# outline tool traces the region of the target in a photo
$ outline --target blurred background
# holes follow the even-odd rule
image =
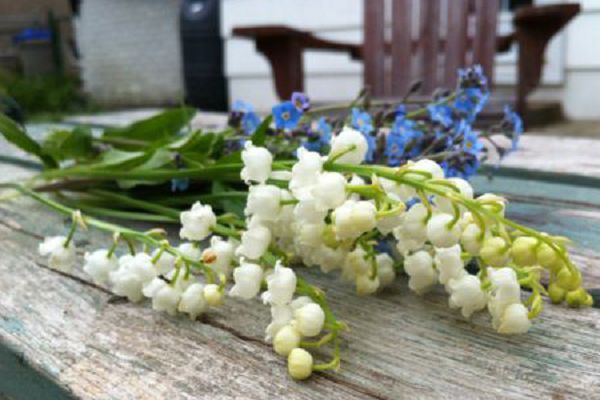
[[[64,114],[90,113],[108,110],[166,106],[187,103],[208,111],[226,111],[234,100],[241,99],[253,104],[258,111],[266,111],[278,101],[269,62],[256,48],[254,41],[233,34],[234,28],[265,25],[283,25],[311,32],[321,38],[350,43],[361,43],[363,39],[364,0],[9,0],[0,0],[0,85],[4,110],[30,118],[59,118]],[[600,135],[600,129],[594,121],[600,119],[600,34],[600,0],[580,0],[581,12],[554,37],[545,51],[542,81],[528,99],[531,105],[544,104],[547,122],[572,121],[560,131],[571,130],[578,134]],[[307,50],[304,54],[304,89],[314,102],[323,103],[351,100],[363,87],[363,63],[346,54]],[[513,91],[517,77],[517,50],[513,47],[507,52],[495,55],[494,91]],[[512,31],[514,14],[520,7],[561,3],[555,0],[499,0],[497,19],[498,36]]]

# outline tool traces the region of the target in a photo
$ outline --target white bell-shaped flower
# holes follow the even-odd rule
[[[157,273],[156,269],[152,263],[150,255],[143,253],[138,253],[134,256],[128,255],[122,256],[119,260],[119,268],[109,274],[110,279],[113,285],[113,291],[118,295],[127,297],[131,302],[137,302],[143,299],[143,295],[142,290],[144,286],[154,279]]]
[[[520,288],[515,271],[511,268],[505,267],[503,268],[488,268],[488,274],[491,284],[491,290],[488,301],[488,309],[492,317],[494,326],[497,327],[505,309],[512,304],[520,303],[521,301]]]
[[[347,254],[342,267],[342,277],[349,281],[355,281],[358,276],[368,274],[372,271],[372,265],[369,259],[365,250],[361,246],[357,246],[354,250],[348,253]]]
[[[472,186],[465,180],[457,177],[453,177],[446,180],[450,183],[454,185],[462,196],[468,199],[473,199],[474,193]],[[436,196],[434,201],[438,209],[445,213],[449,214],[453,214],[454,212],[453,202],[447,198],[440,196]],[[463,206],[459,206],[459,211],[464,213],[465,207]]]
[[[379,281],[381,287],[386,287],[392,284],[396,277],[396,273],[394,267],[394,261],[391,256],[386,253],[381,253],[376,256],[377,270]]]
[[[321,306],[315,303],[309,303],[296,310],[294,314],[296,325],[296,327],[302,336],[311,337],[318,335],[323,328],[325,320],[325,314]]]
[[[414,241],[425,241],[427,238],[426,226],[427,228],[427,220],[426,220],[428,213],[427,208],[421,203],[417,203],[408,209],[404,215],[403,221],[401,226],[404,233],[410,236]]]
[[[318,209],[316,200],[312,197],[308,197],[303,200],[301,200],[295,205],[293,213],[294,217],[300,222],[305,223],[321,223],[324,219],[327,214],[327,210]]]
[[[465,318],[469,318],[474,312],[485,308],[487,301],[487,297],[481,288],[481,282],[479,278],[473,275],[466,274],[457,279],[452,279],[449,283],[449,287],[451,295],[449,299],[449,306],[452,308],[460,308],[462,314]]]
[[[393,200],[405,203],[417,195],[416,191],[413,187],[403,184],[401,184],[393,180],[379,177],[378,180],[381,185],[388,196]]]
[[[210,205],[203,205],[199,202],[196,202],[189,211],[185,211],[180,214],[180,219],[182,226],[180,233],[180,238],[196,241],[202,241],[212,233],[212,228],[216,226],[216,217]]]
[[[187,288],[181,295],[180,301],[178,305],[178,312],[187,313],[192,321],[194,320],[200,315],[209,307],[204,297],[204,285],[197,282],[187,287]]]
[[[281,329],[292,321],[293,317],[293,310],[291,306],[287,304],[281,305],[275,304],[271,306],[271,322],[267,327],[265,331],[265,339],[268,343],[272,340],[279,331]]]
[[[376,222],[377,209],[373,203],[366,201],[358,201],[348,200],[335,209],[333,217],[335,222],[336,235],[339,240],[351,239],[355,239],[364,233],[370,231],[376,227]]]
[[[263,293],[263,302],[271,304],[279,304],[281,305],[289,303],[292,299],[296,288],[297,280],[296,275],[292,269],[283,266],[280,260],[278,260],[272,273],[266,277],[268,290]]]
[[[152,308],[157,311],[162,311],[175,316],[182,292],[180,288],[171,285],[159,278],[154,278],[149,284],[144,287],[143,291],[145,296],[152,298]]]
[[[478,225],[474,223],[469,223],[464,229],[461,236],[460,242],[464,249],[470,254],[474,256],[478,256],[482,247],[484,238],[481,233],[482,232]]]
[[[531,322],[528,317],[528,310],[522,303],[516,303],[508,306],[504,311],[500,319],[498,328],[498,332],[504,334],[522,334],[527,332],[531,326]]]
[[[292,166],[292,176],[289,184],[289,188],[294,197],[301,201],[306,199],[312,197],[311,192],[312,186],[316,184],[322,171],[323,158],[319,153],[309,151],[302,147],[297,150],[298,161]]]
[[[430,174],[431,179],[444,179],[444,172],[441,166],[436,162],[432,160],[426,159],[422,159],[409,166],[409,171],[417,171],[424,172]],[[420,175],[414,175],[421,178],[417,179],[424,179],[424,177]],[[411,177],[413,176],[411,173]]]
[[[404,270],[409,276],[409,288],[418,294],[422,294],[428,291],[431,287],[437,283],[437,273],[433,266],[433,260],[431,256],[428,252],[421,250],[405,257],[404,262]]]
[[[316,249],[314,250],[314,254],[316,262],[319,266],[322,272],[328,273],[334,270],[341,269],[345,260],[347,253],[343,248],[339,247],[334,249],[325,245],[321,245]]]
[[[443,248],[454,246],[459,242],[462,232],[461,228],[457,221],[452,221],[455,219],[451,214],[439,213],[432,216],[428,222],[426,231],[428,240],[436,247]]]
[[[160,252],[161,254],[156,260],[154,264],[157,270],[158,274],[165,275],[171,272],[175,267],[175,263],[176,257],[173,255],[165,251],[161,251],[161,249],[155,249],[151,254],[153,260]]]
[[[459,244],[446,248],[435,248],[434,263],[438,271],[439,282],[444,285],[447,285],[451,279],[458,279],[467,274],[464,268],[464,264],[461,255],[462,250]]]
[[[226,241],[222,238],[218,236],[212,236],[210,243],[210,247],[202,252],[202,261],[218,273],[224,274],[227,277],[231,275],[233,261],[235,254],[235,244],[230,241]]]
[[[202,253],[201,248],[197,244],[189,242],[182,243],[176,248],[184,257],[188,258],[193,261],[200,261]]]
[[[84,272],[88,274],[96,284],[100,284],[101,285],[107,283],[110,273],[118,268],[118,262],[117,258],[114,254],[108,255],[109,251],[105,249],[100,249],[90,253],[86,252],[84,256],[84,264],[83,268]]]
[[[266,149],[267,148],[254,146],[250,141],[246,141],[244,149],[241,154],[242,159],[244,166],[241,172],[241,178],[246,184],[250,184],[251,182],[260,183],[264,183],[270,177],[273,158],[272,154]]]
[[[245,211],[245,216],[250,216],[254,215],[265,221],[275,221],[277,218],[281,207],[280,203],[281,197],[281,191],[278,187],[271,185],[261,184],[252,186],[249,188]]]
[[[331,148],[329,156],[331,158],[343,153],[345,153],[335,160],[340,163],[353,164],[359,164],[363,162],[368,150],[368,143],[362,133],[349,127],[344,127],[342,131],[331,140]],[[349,150],[354,147],[351,151]]]
[[[248,229],[242,233],[240,246],[236,249],[236,254],[254,260],[259,259],[267,250],[271,241],[272,234],[269,229],[259,224],[249,224]]]
[[[263,276],[263,270],[259,265],[242,261],[240,266],[234,269],[233,276],[235,284],[230,290],[229,295],[233,297],[239,297],[247,300],[256,296],[259,292],[261,283]]]
[[[404,230],[403,224],[393,229],[393,235],[397,241],[396,248],[399,254],[404,255],[410,252],[418,250],[422,248],[425,242],[425,238],[416,238],[408,232]]]
[[[346,179],[342,174],[333,172],[327,172],[320,174],[316,184],[311,188],[311,193],[315,201],[315,207],[319,210],[331,210],[343,204],[346,199]]]
[[[76,249],[72,239],[67,246],[63,246],[66,242],[67,238],[63,236],[55,236],[53,237],[46,237],[43,242],[39,244],[38,250],[40,255],[48,257],[48,266],[52,269],[67,273],[71,272],[76,258]]]
[[[315,248],[321,246],[323,242],[323,234],[326,224],[322,221],[318,223],[311,223],[301,224],[297,225],[296,234],[296,242],[299,246]]]

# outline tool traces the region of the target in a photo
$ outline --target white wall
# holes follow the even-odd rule
[[[600,0],[585,0],[580,2],[584,11],[569,25],[566,35],[567,39],[566,64],[566,81],[564,89],[564,106],[567,116],[574,119],[600,119],[600,68]]]
[[[274,89],[269,65],[264,57],[255,51],[253,42],[247,39],[231,37],[232,27],[254,25],[281,24],[315,32],[319,37],[357,43],[362,41],[363,0],[223,0],[222,33],[226,43],[226,74],[229,79],[230,99],[243,99],[254,104],[260,109],[268,109],[277,101]],[[561,99],[567,116],[579,119],[600,118],[600,83],[600,28],[600,0],[583,0],[584,12],[571,23],[568,29],[555,37],[546,53],[542,88],[532,95],[537,99]],[[341,101],[352,98],[360,89],[362,84],[362,63],[352,60],[345,54],[312,51],[305,53],[305,89],[314,101],[320,102]],[[495,82],[501,86],[514,84],[516,80],[516,50],[514,47],[511,52],[496,56]],[[501,34],[511,31],[511,14],[500,14],[498,30]],[[537,0],[536,4],[557,3],[561,0]]]
[[[179,103],[183,96],[182,69],[182,61],[179,28],[179,14],[180,4],[178,0],[83,0],[80,17],[76,22],[77,41],[81,54],[82,76],[85,90],[96,102],[112,106],[158,105]]]

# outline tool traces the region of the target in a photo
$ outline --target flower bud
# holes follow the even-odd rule
[[[298,330],[303,336],[310,337],[318,335],[323,328],[325,320],[325,314],[321,306],[315,303],[309,303],[296,310],[295,313],[296,326]]]
[[[517,265],[522,266],[531,266],[535,265],[537,260],[536,253],[536,246],[538,245],[538,241],[536,238],[524,236],[516,238],[512,244],[511,253],[513,260]]]
[[[278,331],[273,340],[273,346],[276,353],[283,356],[288,356],[292,350],[298,347],[301,339],[300,334],[296,328],[290,325],[286,325]]]
[[[441,213],[433,216],[427,224],[426,233],[427,231],[427,237],[434,247],[443,248],[451,247],[458,243],[462,233],[460,227],[452,215]]]
[[[220,306],[223,302],[223,293],[217,284],[208,284],[204,287],[203,294],[204,298],[209,306]]]
[[[504,239],[500,237],[492,237],[485,240],[480,251],[480,256],[485,263],[490,266],[499,268],[505,266],[509,260],[509,256],[508,247]]]
[[[536,254],[537,262],[540,265],[544,267],[549,268],[557,262],[558,256],[555,250],[550,246],[546,243],[541,243],[537,248]]]
[[[308,378],[312,373],[313,362],[313,358],[311,354],[305,350],[301,348],[295,348],[289,353],[288,358],[288,371],[291,377],[298,380],[302,380]]]
[[[558,272],[556,281],[558,285],[564,289],[569,290],[573,290],[577,288],[580,284],[581,279],[579,275],[571,272],[567,267],[564,267]]]
[[[372,294],[376,292],[380,285],[380,281],[377,275],[374,279],[371,279],[370,274],[365,274],[357,276],[355,283],[358,296],[363,296]]]
[[[567,304],[571,307],[578,307],[584,305],[588,305],[589,299],[587,299],[592,297],[581,287],[577,288],[577,289],[570,291],[566,294],[566,300]]]
[[[477,224],[471,223],[466,226],[461,236],[461,243],[464,249],[469,253],[474,256],[479,256],[481,248],[483,244],[483,238],[481,230]]]
[[[330,224],[326,224],[322,232],[322,240],[325,245],[331,248],[336,248],[339,244],[339,243],[336,238],[336,235],[334,226]]]
[[[553,303],[556,304],[562,303],[564,301],[567,291],[561,287],[556,283],[551,283],[548,287],[548,294]]]

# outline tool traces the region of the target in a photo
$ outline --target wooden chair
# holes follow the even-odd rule
[[[504,36],[496,36],[498,9],[498,1],[482,0],[391,0],[391,7],[386,7],[386,0],[364,0],[364,41],[362,45],[336,42],[315,37],[312,33],[283,26],[255,26],[237,27],[232,30],[234,35],[254,39],[258,51],[265,55],[272,67],[277,95],[281,98],[289,98],[293,91],[303,91],[303,51],[309,49],[348,52],[353,59],[361,59],[364,63],[364,84],[369,87],[372,95],[378,97],[403,97],[414,80],[421,79],[420,95],[429,96],[438,87],[453,88],[456,83],[458,68],[477,63],[481,64],[491,83],[493,79],[494,54],[509,50],[513,43],[518,44],[518,77],[514,101],[517,110],[526,117],[526,96],[539,84],[542,72],[544,52],[548,43],[580,10],[579,4],[563,4],[520,8],[515,12],[513,20],[514,32]],[[392,39],[386,41],[386,34]]]

